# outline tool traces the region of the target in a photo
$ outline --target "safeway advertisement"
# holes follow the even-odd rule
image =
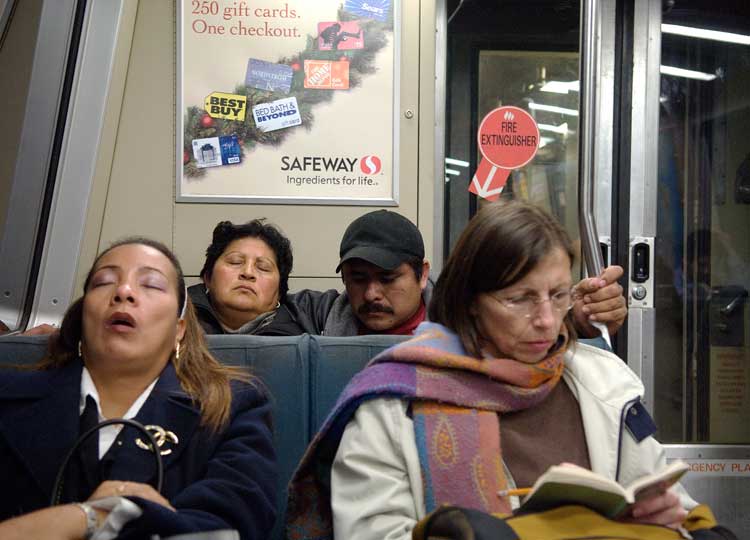
[[[400,7],[398,0],[294,0],[290,1],[180,0],[179,5],[177,168],[177,199],[181,201],[346,204],[356,201],[383,202],[393,200],[396,190],[394,170],[395,82],[399,63],[394,57],[394,26]]]

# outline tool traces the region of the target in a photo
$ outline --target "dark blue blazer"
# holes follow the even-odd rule
[[[180,386],[171,362],[162,373],[151,394],[135,418],[144,425],[155,424],[174,432],[180,440],[170,455],[163,456],[165,474],[162,493],[178,511],[173,512],[163,506],[137,498],[131,499],[143,509],[143,515],[125,526],[120,535],[122,539],[142,539],[156,533],[164,536],[182,533],[230,528],[237,529],[243,539],[265,539],[269,534],[276,518],[275,495],[277,469],[271,431],[270,408],[265,392],[247,384],[233,383],[233,397],[230,422],[218,434],[200,425],[200,412]],[[75,361],[65,367],[48,371],[0,371],[0,520],[48,507],[58,467],[78,436],[81,362]],[[114,462],[107,478],[154,484],[156,467],[152,453],[137,447],[134,441],[140,434],[127,426],[120,433],[114,445]]]

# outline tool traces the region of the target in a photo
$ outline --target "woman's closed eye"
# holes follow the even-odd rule
[[[264,260],[260,260],[256,262],[256,267],[259,271],[266,272],[273,272],[274,270],[274,265],[269,261]]]
[[[92,279],[90,284],[90,288],[96,288],[101,286],[114,284],[116,280],[114,273],[110,271],[101,271],[96,274]]]
[[[144,288],[158,290],[162,291],[166,290],[166,285],[160,281],[147,279],[141,283]]]

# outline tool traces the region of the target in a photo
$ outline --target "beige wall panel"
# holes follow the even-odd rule
[[[295,257],[293,278],[294,288],[340,288],[340,278],[335,274],[340,238],[351,220],[377,207],[352,206],[216,204],[175,203],[174,119],[175,109],[175,7],[174,2],[158,1],[130,3],[130,27],[124,23],[119,39],[113,89],[108,100],[108,114],[97,167],[96,181],[88,214],[81,268],[85,270],[98,250],[120,237],[135,234],[148,235],[172,246],[182,261],[187,275],[196,277],[201,265],[215,223],[224,219],[241,222],[257,217],[265,217],[280,226],[292,241]],[[432,253],[434,213],[433,197],[434,191],[434,100],[429,99],[434,90],[434,20],[429,20],[424,34],[420,36],[420,15],[434,13],[433,0],[425,3],[402,1],[400,138],[399,207],[389,207],[403,214],[419,225],[425,237],[428,259]],[[410,119],[404,115],[408,109],[414,113]],[[425,88],[420,95],[420,82]],[[79,272],[79,285],[84,276]]]
[[[436,249],[436,242],[442,242],[442,230],[436,230],[436,226],[442,228],[443,219],[436,220],[435,189],[443,189],[442,179],[438,179],[435,169],[435,142],[436,102],[435,98],[436,72],[436,11],[435,0],[421,1],[418,16],[421,22],[419,39],[420,45],[418,63],[408,67],[419,70],[419,147],[418,151],[419,183],[419,200],[418,204],[419,216],[417,224],[423,235],[428,257],[436,267],[434,257],[439,256],[441,249]]]
[[[345,230],[350,222],[373,208],[366,207],[277,206],[261,205],[210,205],[178,204],[176,208],[176,223],[175,246],[188,275],[197,275],[203,264],[205,250],[210,242],[212,230],[218,221],[227,219],[238,224],[256,218],[265,217],[280,228],[291,239],[294,256],[293,276],[308,277],[332,277],[336,275],[334,271],[339,259],[339,244]],[[410,219],[416,222],[416,210],[408,214],[403,206],[395,209]]]
[[[157,1],[139,2],[136,17],[126,82],[99,246],[103,246],[118,238],[128,235],[146,235],[171,245],[173,230],[174,182],[174,2],[161,0]]]
[[[343,291],[344,287],[340,277],[334,278],[290,278],[289,287],[290,292],[295,292],[304,289],[320,290],[321,291],[332,289]]]
[[[309,289],[323,291],[333,289],[343,291],[344,287],[340,277],[334,278],[290,278],[289,283],[289,291],[292,293],[305,289]],[[202,281],[196,276],[186,276],[186,283],[188,287],[199,283]]]
[[[42,0],[20,0],[10,21],[6,37],[0,52],[0,74],[13,74],[13,76],[0,76],[0,102],[3,106],[2,111],[3,116],[0,143],[0,227],[4,227],[11,187],[11,181],[15,168],[16,160],[26,108],[26,102],[35,49],[42,3]]]
[[[76,297],[81,290],[86,274],[100,249],[100,239],[102,231],[115,149],[118,138],[120,120],[136,19],[138,8],[138,0],[125,2],[118,35],[109,93],[106,106],[92,188],[87,209],[86,221],[76,276]]]
[[[301,205],[213,204],[177,203],[175,213],[174,246],[188,274],[196,275],[202,266],[205,249],[211,239],[211,231],[217,222],[226,219],[236,222],[242,222],[258,217],[265,217],[279,226],[291,240],[294,252],[294,268],[292,276],[308,279],[333,278],[334,282],[341,283],[334,271],[338,261],[339,243],[345,229],[352,220],[378,207]],[[399,212],[421,226],[419,205],[425,202],[431,203],[432,191],[422,197],[426,188],[420,184],[418,135],[420,112],[419,91],[419,2],[402,1],[402,10],[400,140],[399,207],[387,207]],[[432,244],[432,205],[426,209],[428,228],[422,228],[429,257]],[[415,114],[408,120],[404,114],[409,109]],[[434,64],[434,58],[427,58],[427,62]]]

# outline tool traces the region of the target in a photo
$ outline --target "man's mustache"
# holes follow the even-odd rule
[[[394,310],[389,307],[379,303],[365,303],[358,308],[358,312],[360,315],[364,315],[372,313],[379,313],[394,314]]]

